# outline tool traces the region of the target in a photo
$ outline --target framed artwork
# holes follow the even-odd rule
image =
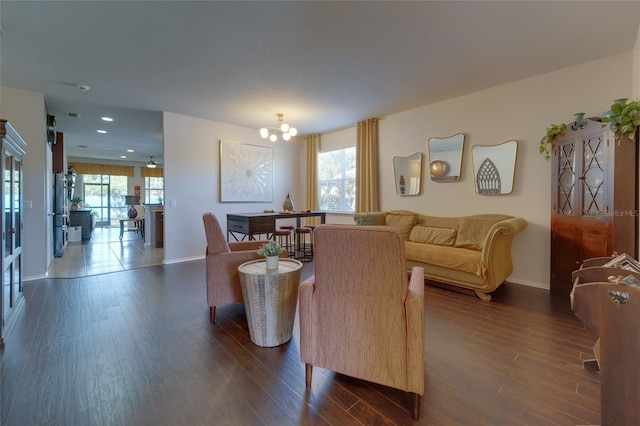
[[[625,253],[614,258],[607,263],[602,266],[606,267],[614,267],[640,273],[640,263],[629,255]]]
[[[220,139],[220,202],[272,202],[273,198],[273,148],[239,143]]]

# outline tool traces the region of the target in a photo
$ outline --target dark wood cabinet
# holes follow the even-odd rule
[[[92,233],[92,225],[91,210],[87,209],[85,210],[78,210],[69,212],[69,226],[82,226],[82,240],[90,240]]]
[[[614,282],[608,282],[610,276],[620,276],[624,278],[640,279],[640,274],[622,269],[596,266],[579,269],[574,274],[574,287],[571,296],[571,307],[577,317],[585,324],[586,328],[594,332],[599,338],[594,347],[595,362],[591,360],[585,360],[585,368],[598,368],[600,375],[601,426],[610,426],[638,424],[640,417],[640,405],[636,402],[640,401],[640,371],[637,367],[637,357],[640,352],[640,341],[637,337],[640,331],[640,289]]]
[[[630,141],[627,135],[617,142],[607,124],[587,119],[584,126],[569,125],[566,131],[555,139],[552,157],[551,268],[550,284],[552,292],[569,295],[572,288],[571,273],[580,266],[585,259],[603,256],[610,256],[614,253],[626,253],[637,259],[638,213],[638,154],[636,141]]]
[[[164,215],[162,211],[158,211],[155,216],[156,217],[155,222],[155,248],[163,248],[163,243],[164,237],[163,239],[164,227]]]
[[[52,172],[65,172],[64,165],[65,156],[64,145],[64,135],[60,132],[56,132],[55,137],[55,143],[51,146],[52,150]]]

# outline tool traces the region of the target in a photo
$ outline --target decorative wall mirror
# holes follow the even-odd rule
[[[498,145],[490,146],[476,145],[472,147],[472,158],[476,193],[481,194],[508,194],[512,192],[513,187],[517,154],[517,143],[514,139]]]
[[[394,156],[393,161],[395,181],[396,193],[399,195],[419,195],[421,188],[422,154],[418,152],[410,156]]]
[[[429,164],[431,180],[437,182],[458,181],[461,175],[461,171],[464,140],[464,134],[460,133],[446,138],[437,138],[433,137],[428,139]]]

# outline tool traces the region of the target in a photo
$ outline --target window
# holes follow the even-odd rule
[[[84,174],[83,180],[84,208],[91,208],[96,215],[96,226],[117,226],[120,219],[126,218],[128,206],[124,206],[127,184],[127,176],[115,176],[96,174]]]
[[[145,199],[147,204],[162,204],[164,195],[163,190],[163,177],[145,177]]]
[[[356,168],[355,163],[355,155],[356,151],[355,147],[326,152],[318,154],[318,188],[320,209],[328,211],[354,212],[355,208],[355,172]]]

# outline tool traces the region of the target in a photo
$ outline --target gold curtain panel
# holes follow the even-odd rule
[[[141,167],[141,177],[163,177],[163,168],[157,167],[158,168],[153,168]]]
[[[77,174],[99,174],[104,175],[123,176],[134,177],[134,167],[132,166],[113,165],[103,164],[79,163],[73,163],[75,170]]]

